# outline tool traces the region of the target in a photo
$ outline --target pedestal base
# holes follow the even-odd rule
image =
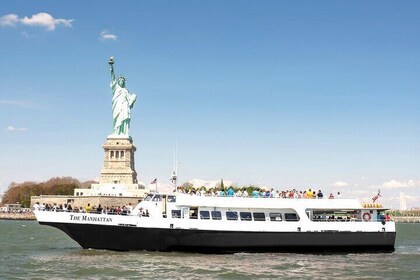
[[[104,163],[99,182],[101,184],[137,184],[137,174],[135,170],[134,155],[136,148],[133,144],[131,137],[115,135],[109,135],[105,144],[103,144],[104,152]]]

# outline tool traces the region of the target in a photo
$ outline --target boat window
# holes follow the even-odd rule
[[[280,213],[270,213],[269,216],[271,221],[282,221],[282,214]]]
[[[206,219],[206,220],[210,219],[210,212],[208,211],[200,211],[200,219]]]
[[[189,218],[192,219],[197,219],[198,217],[198,207],[191,207],[189,213]]]
[[[228,211],[227,210],[226,215],[227,220],[238,220],[238,213],[235,211]]]
[[[313,213],[312,217],[309,218],[313,221],[354,221],[359,220],[362,218],[360,213],[356,210],[352,209],[308,209],[305,211],[312,211]]]
[[[240,219],[246,221],[251,221],[252,219],[252,217],[251,212],[240,212]]]
[[[170,203],[172,203],[176,202],[176,196],[172,195],[168,195],[168,199],[166,200]]]
[[[285,213],[285,220],[288,221],[299,221],[299,218],[297,214],[295,213]]]
[[[253,212],[253,215],[254,221],[265,221],[265,213],[261,212]]]
[[[149,194],[149,196],[148,194],[144,200],[145,201],[150,201],[152,199],[153,195],[151,194]]]
[[[161,201],[161,195],[157,194],[158,195],[154,195],[153,199],[151,200],[155,202]]]
[[[172,210],[172,218],[181,218],[181,210]]]
[[[221,212],[219,211],[211,211],[211,215],[213,220],[221,220]]]

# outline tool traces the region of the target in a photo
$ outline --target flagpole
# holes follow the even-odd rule
[[[158,182],[156,178],[156,182],[155,191],[157,194],[157,186]]]

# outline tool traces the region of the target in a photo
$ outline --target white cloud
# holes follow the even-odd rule
[[[370,186],[369,188],[384,189],[399,189],[412,188],[416,188],[420,187],[420,181],[413,180],[413,179],[403,182],[398,181],[393,179],[393,180],[386,182],[383,183],[379,185],[374,186]]]
[[[344,187],[348,186],[348,183],[340,181],[336,182],[332,185],[335,187]]]
[[[358,189],[354,190],[347,190],[346,193],[355,195],[359,196],[361,195],[365,195],[365,196],[371,193],[371,191],[369,191],[361,189]]]
[[[8,126],[6,129],[7,131],[20,132],[24,132],[28,131],[28,129],[24,127],[18,128],[16,128],[12,126]]]
[[[110,33],[111,32],[107,30],[103,30],[100,34],[100,40],[102,41],[111,40],[115,40],[113,41],[117,40],[118,37],[114,34]]]
[[[0,17],[0,26],[15,26],[19,21],[19,19],[17,15],[15,14],[10,14]]]
[[[0,26],[16,26],[18,23],[29,26],[37,26],[44,27],[48,30],[55,30],[56,26],[61,25],[68,27],[72,27],[73,19],[56,19],[48,13],[40,13],[30,16],[32,17],[26,17],[20,18],[15,14],[10,14],[0,17]]]
[[[37,104],[29,101],[21,100],[0,100],[0,105],[9,105],[21,107],[26,108],[35,109],[39,109],[42,107]]]
[[[21,31],[22,36],[23,36],[27,39],[36,38],[37,36],[30,34],[27,32],[23,31],[22,33]]]

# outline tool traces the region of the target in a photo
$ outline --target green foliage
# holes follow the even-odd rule
[[[38,183],[34,182],[26,182],[18,184],[17,183],[13,183],[9,186],[8,190],[4,193],[2,201],[3,204],[15,203],[19,203],[26,208],[30,207],[31,196],[48,195],[74,195],[74,188],[80,188],[82,184],[76,179],[69,177],[57,177],[49,180],[45,182]]]

